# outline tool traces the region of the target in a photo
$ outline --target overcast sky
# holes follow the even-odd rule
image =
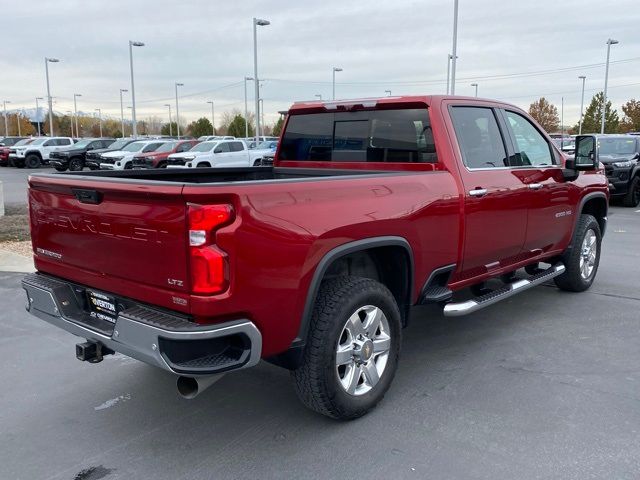
[[[330,99],[332,66],[345,69],[337,74],[337,98],[383,96],[388,89],[394,94],[445,93],[447,55],[452,49],[453,0],[392,1],[302,0],[241,1],[81,0],[3,2],[0,66],[0,100],[10,100],[13,106],[33,108],[36,96],[46,97],[44,56],[61,58],[61,63],[50,65],[52,96],[56,97],[54,109],[62,112],[73,109],[73,93],[81,93],[77,109],[90,113],[96,108],[120,118],[119,88],[130,88],[128,40],[144,41],[147,46],[134,49],[136,100],[138,119],[152,115],[167,116],[166,102],[175,108],[174,83],[182,81],[180,111],[187,121],[211,113],[207,100],[215,101],[217,122],[223,110],[244,109],[243,77],[253,75],[252,16],[268,19],[272,25],[258,28],[259,66],[267,123],[276,120],[278,110],[286,109],[293,101],[311,99],[317,94]],[[564,96],[565,125],[577,123],[580,105],[580,75],[587,75],[585,102],[603,88],[607,37],[621,41],[612,47],[608,94],[616,108],[630,98],[640,99],[640,8],[637,0],[530,1],[460,0],[459,18],[457,94],[474,95],[470,83],[479,82],[479,96],[509,101],[524,108],[543,95],[559,107]],[[249,109],[253,110],[253,85],[249,83]]]

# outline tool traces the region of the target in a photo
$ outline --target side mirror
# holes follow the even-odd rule
[[[576,137],[575,152],[575,159],[571,163],[568,160],[565,167],[580,171],[596,170],[598,167],[598,143],[596,137],[592,135],[586,135]]]

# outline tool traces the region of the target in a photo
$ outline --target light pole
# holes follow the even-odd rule
[[[169,111],[169,136],[171,137],[173,136],[172,131],[172,122],[171,109],[171,105],[169,104],[165,104],[164,106],[168,107]]]
[[[103,134],[102,125],[102,119],[101,110],[100,108],[96,108],[98,109],[94,109],[98,112],[99,118],[99,126],[100,136],[102,139]]]
[[[8,131],[7,113],[6,108],[6,104],[12,102],[5,100],[3,101],[4,107],[4,114],[5,132],[5,136],[9,136]]]
[[[214,114],[214,102],[212,101],[207,101],[208,104],[211,104],[211,115],[212,131],[212,135],[215,135],[215,131],[214,120],[215,119]]]
[[[601,123],[601,134],[604,134],[607,99],[608,76],[609,68],[610,51],[611,45],[619,44],[619,41],[609,38],[606,43],[607,45],[607,52],[605,74],[605,80],[603,96],[602,116]]]
[[[249,129],[248,122],[248,116],[247,95],[247,81],[251,81],[254,80],[253,77],[249,77],[245,76],[244,79],[244,96],[245,118],[245,138],[249,138],[248,133]]]
[[[451,65],[452,55],[448,53],[447,68],[446,94],[449,95],[450,89],[450,77]]]
[[[322,100],[322,95],[320,94],[315,94],[315,98],[319,99],[317,100]]]
[[[478,97],[478,83],[472,83],[471,86],[474,87],[475,87],[475,97]]]
[[[335,76],[336,72],[341,72],[344,70],[341,68],[337,67],[333,67],[332,70],[332,99],[335,100]]]
[[[178,91],[178,87],[181,86],[185,86],[183,85],[185,84],[176,82],[175,85],[175,91],[176,109],[176,113],[177,133],[177,138],[179,141],[180,137],[179,114]]]
[[[582,82],[582,87],[581,102],[580,113],[579,130],[579,134],[580,136],[582,131],[583,115],[584,97],[584,93],[586,76],[579,76],[578,78],[583,81]]]
[[[264,131],[265,122],[264,117],[264,99],[260,98],[262,99],[259,99],[260,105],[261,118],[261,122],[263,130]]]
[[[133,47],[143,47],[145,44],[142,42],[133,41],[129,40],[130,71],[131,79],[132,115],[132,137],[137,139],[137,124],[136,120],[135,99],[134,74],[133,65]]]
[[[122,94],[129,91],[126,89],[119,89],[120,93],[121,114],[121,138],[124,138],[125,134],[124,121],[124,113],[123,102],[123,98]]]
[[[561,97],[561,151],[564,145],[564,97]]]
[[[74,93],[73,95],[74,103],[75,126],[76,136],[80,137],[79,133],[78,124],[77,102],[77,97],[81,97],[83,95]]]
[[[259,88],[258,65],[257,52],[257,26],[266,26],[270,25],[270,21],[264,19],[260,19],[253,17],[253,29],[254,51],[254,73],[255,95],[255,108],[256,138],[256,142],[259,142],[260,128],[260,120],[259,101],[260,97]]]
[[[22,136],[21,135],[21,131],[20,120],[21,114],[16,109],[16,118],[18,137]]]
[[[458,0],[454,0],[454,13],[453,36],[453,44],[451,58],[451,95],[455,95],[456,68],[457,58],[457,35],[458,13]]]
[[[53,126],[52,103],[52,99],[50,91],[49,73],[48,68],[48,63],[57,63],[61,60],[55,58],[51,58],[45,57],[45,68],[46,74],[47,92],[49,113],[50,131],[51,138],[54,134]]]
[[[43,98],[41,97],[37,97],[35,98],[36,104],[36,117],[38,121],[36,122],[37,124],[37,128],[38,136],[41,136],[41,127],[39,119],[40,119],[39,112],[39,107],[38,100],[43,100]]]

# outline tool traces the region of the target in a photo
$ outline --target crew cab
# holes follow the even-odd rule
[[[161,146],[167,142],[167,140],[138,140],[127,145],[118,151],[111,151],[100,155],[100,169],[105,170],[124,170],[133,168],[133,158],[137,155],[156,151]]]
[[[3,167],[9,166],[9,158],[11,147],[19,147],[27,145],[34,140],[32,138],[25,138],[18,141],[10,146],[0,146],[0,166],[5,166]]]
[[[598,143],[598,160],[604,165],[612,198],[622,200],[623,205],[627,207],[637,207],[640,203],[640,137],[632,135],[620,135],[602,134],[596,136]]]
[[[288,112],[273,167],[144,170],[30,175],[29,184],[30,216],[36,273],[24,277],[28,312],[85,340],[75,346],[78,359],[95,362],[116,351],[177,374],[178,392],[190,399],[225,373],[254,366],[261,358],[291,370],[297,394],[306,406],[331,418],[346,419],[362,416],[380,401],[392,382],[398,363],[402,332],[414,304],[435,304],[449,317],[470,314],[553,279],[561,290],[580,292],[592,286],[599,266],[602,238],[606,229],[609,191],[606,178],[597,161],[598,145],[595,136],[577,136],[575,159],[565,160],[541,127],[522,109],[498,101],[452,96],[412,96],[295,103]],[[553,315],[553,305],[541,306],[541,314]],[[100,381],[98,371],[87,383]]]
[[[216,140],[199,143],[186,152],[173,154],[167,157],[167,168],[199,168],[222,167],[247,167],[251,166],[261,157],[260,153],[255,154],[248,149],[246,143],[241,140]]]
[[[136,139],[130,138],[119,138],[108,146],[109,147],[89,151],[86,153],[84,165],[91,170],[95,170],[100,169],[101,155],[105,153],[119,151],[128,145],[136,141]]]
[[[102,150],[107,148],[116,141],[112,138],[91,138],[81,140],[69,147],[50,153],[50,165],[54,167],[57,171],[64,171],[68,169],[71,171],[82,171],[85,165],[86,154],[90,151],[95,150]]]
[[[13,166],[20,168],[36,168],[49,163],[49,157],[52,152],[66,148],[74,144],[74,139],[67,137],[39,137],[25,145],[15,146],[10,148],[9,161]]]
[[[133,168],[137,169],[144,168],[166,168],[167,164],[167,157],[172,154],[186,152],[200,142],[197,140],[177,140],[175,141],[168,141],[154,151],[146,153],[139,154],[133,157]]]

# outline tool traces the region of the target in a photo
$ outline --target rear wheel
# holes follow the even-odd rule
[[[77,157],[75,157],[70,160],[69,165],[69,170],[72,171],[79,171],[83,170],[84,166],[84,163],[82,159]]]
[[[42,164],[41,159],[38,155],[34,154],[30,154],[26,156],[25,160],[25,164],[27,168],[37,168],[41,166]]]
[[[640,175],[636,175],[631,182],[627,193],[623,199],[623,205],[626,207],[637,207],[640,203]]]
[[[570,248],[562,255],[561,259],[565,266],[566,270],[562,275],[554,278],[555,283],[560,289],[575,292],[579,292],[587,290],[592,284],[595,278],[599,264],[601,243],[601,234],[599,225],[595,218],[591,215],[583,214],[579,219]]]
[[[392,294],[385,286],[371,279],[346,276],[325,281],[319,291],[312,316],[309,334],[301,366],[292,372],[298,396],[307,407],[321,414],[338,419],[352,419],[362,416],[376,406],[389,388],[397,367],[401,336],[400,312]]]

